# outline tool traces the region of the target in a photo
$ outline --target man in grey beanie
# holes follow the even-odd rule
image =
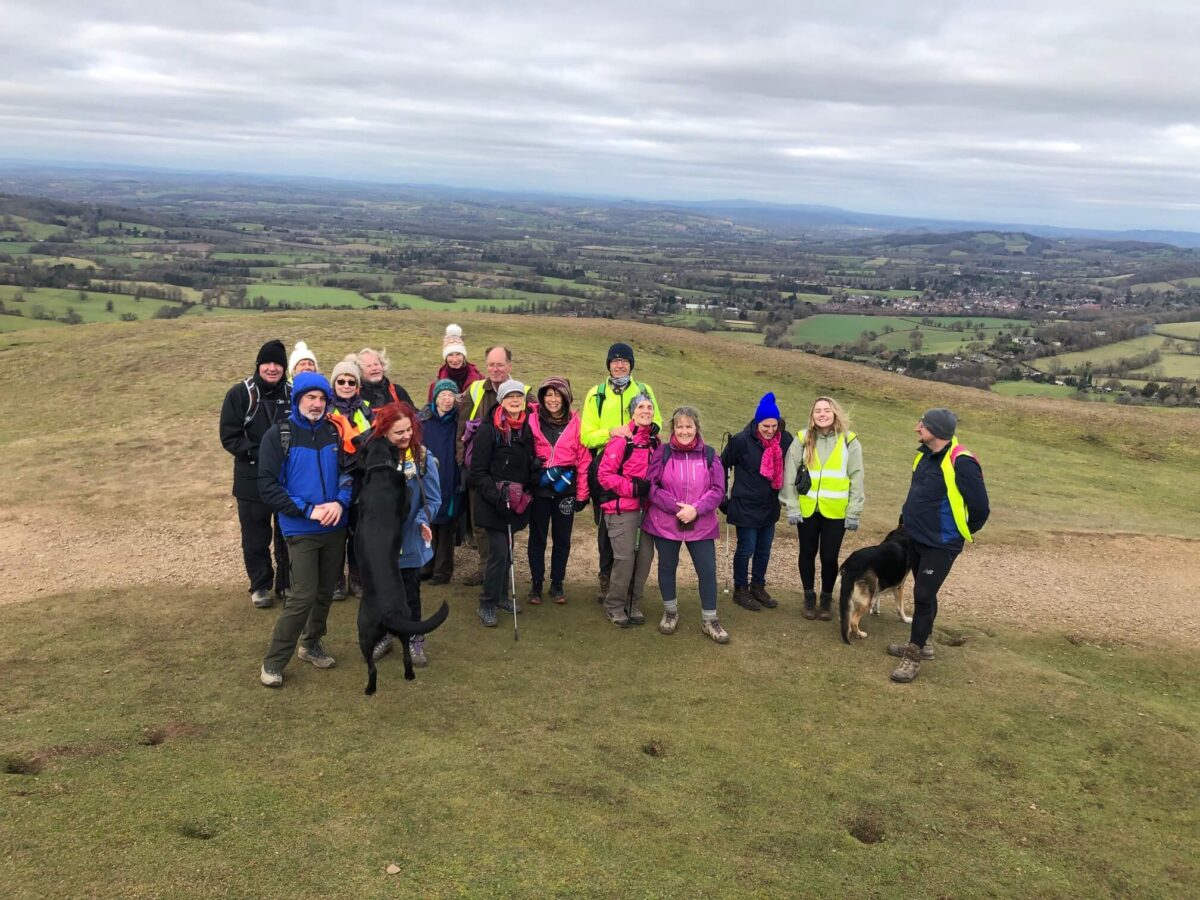
[[[948,408],[937,408],[926,411],[914,429],[921,442],[913,466],[910,489],[902,510],[903,527],[910,540],[909,561],[914,577],[914,612],[909,643],[888,645],[887,652],[902,659],[890,678],[901,683],[909,683],[917,677],[921,661],[934,659],[933,647],[928,645],[937,611],[937,595],[957,556],[989,518],[990,506],[981,468],[974,455],[956,440],[957,418]]]

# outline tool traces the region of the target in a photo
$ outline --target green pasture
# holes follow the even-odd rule
[[[260,283],[247,286],[247,300],[252,303],[259,297],[264,297],[271,305],[286,301],[291,304],[302,306],[314,306],[327,305],[335,307],[363,308],[371,305],[370,301],[354,291],[347,289],[306,285],[273,283],[269,284]]]
[[[1162,336],[1151,334],[1086,350],[1039,358],[1030,362],[1034,367],[1045,372],[1051,371],[1055,365],[1071,370],[1090,361],[1094,365],[1101,362],[1110,362],[1154,350],[1161,350],[1164,340]]]
[[[15,227],[9,228],[0,227],[0,234],[11,235],[18,235],[23,239],[34,241],[40,241],[63,232],[66,230],[65,226],[34,221],[21,216],[13,215],[11,219]]]
[[[117,322],[123,313],[132,313],[140,319],[150,319],[162,305],[177,305],[170,301],[152,298],[143,298],[140,302],[131,295],[87,292],[88,299],[84,301],[79,300],[80,291],[73,289],[56,289],[40,288],[35,290],[8,285],[0,285],[0,297],[9,308],[22,310],[24,318],[33,321],[34,308],[39,306],[54,317],[65,315],[69,309],[74,309],[83,319],[85,323],[106,322]],[[0,330],[10,323],[6,321],[17,317],[3,315]],[[16,302],[13,297],[19,293],[23,294],[24,302]],[[110,313],[106,308],[107,301],[112,301],[113,309]],[[53,325],[58,323],[42,321],[41,325]]]
[[[1163,352],[1159,362],[1150,367],[1130,374],[1134,376],[1150,380],[1160,380],[1166,378],[1182,378],[1191,381],[1200,381],[1200,355],[1189,353],[1185,354]]]
[[[1076,393],[1076,389],[1068,386],[1036,382],[1025,380],[1017,381],[997,381],[991,387],[991,391],[996,394],[1008,397],[1034,397],[1067,398]]]
[[[864,331],[874,331],[878,335],[877,340],[891,349],[907,348],[909,344],[909,332],[919,328],[924,336],[923,352],[936,353],[952,353],[977,340],[974,333],[981,328],[985,331],[985,341],[989,341],[1001,331],[1019,330],[1026,322],[989,317],[931,317],[933,325],[922,325],[918,317],[819,314],[793,322],[789,337],[793,344],[814,343],[825,347],[854,343]],[[971,323],[971,327],[959,332],[949,328],[956,322]],[[883,333],[889,325],[895,330],[890,333]]]
[[[1155,326],[1155,333],[1174,338],[1195,341],[1200,341],[1200,321],[1194,322],[1170,323]]]
[[[26,242],[7,240],[0,240],[0,253],[15,255],[27,255],[30,244]]]

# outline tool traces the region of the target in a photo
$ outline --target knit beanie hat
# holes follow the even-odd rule
[[[463,341],[463,332],[461,327],[456,324],[451,324],[446,327],[443,342],[443,350],[442,348],[443,361],[450,353],[459,353],[466,357],[467,355],[467,350]]]
[[[327,402],[332,402],[332,391],[329,383],[325,376],[317,372],[302,372],[294,378],[292,394],[293,406],[298,408],[299,401],[305,394],[318,390],[323,393]]]
[[[544,381],[539,387],[537,392],[538,402],[544,406],[544,394],[549,389],[553,389],[562,396],[564,405],[564,412],[571,407],[573,400],[573,396],[570,384],[568,379],[557,376],[552,376]]]
[[[287,368],[288,360],[286,348],[281,340],[272,340],[263,344],[259,351],[255,364],[256,368],[266,363],[275,363],[283,368]]]
[[[361,386],[361,372],[358,366],[355,355],[350,354],[337,363],[332,370],[331,381],[335,382],[339,376],[346,375],[353,376]]]
[[[305,359],[311,360],[314,366],[319,369],[315,355],[309,349],[305,341],[298,341],[288,359],[287,369],[290,375],[294,374],[295,367],[300,360]]]
[[[455,382],[449,379],[440,379],[434,385],[432,393],[432,401],[435,406],[440,393],[444,391],[449,391],[457,397],[458,391],[458,387]]]
[[[775,399],[773,392],[768,392],[760,399],[754,415],[754,420],[755,424],[759,423],[767,419],[780,419],[781,415]]]
[[[653,409],[654,405],[654,400],[646,393],[642,392],[637,394],[631,398],[627,408],[631,419],[636,406],[643,401],[649,402]]]
[[[944,440],[949,440],[954,436],[957,424],[957,418],[953,412],[946,408],[935,408],[927,411],[922,417],[922,421],[926,429],[937,438]]]
[[[608,351],[606,361],[606,367],[610,366],[615,359],[623,359],[629,362],[631,372],[634,367],[635,363],[634,353],[632,348],[629,344],[618,342],[611,345]]]
[[[524,384],[514,379],[510,378],[501,384],[496,393],[497,401],[503,401],[508,394],[516,393],[520,393],[523,397],[526,393],[527,389]]]

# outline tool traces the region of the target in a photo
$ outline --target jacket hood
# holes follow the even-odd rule
[[[569,411],[573,405],[573,394],[568,380],[560,377],[549,377],[539,387],[537,391],[537,399],[540,406],[544,407],[544,394],[549,389],[554,389],[564,397],[564,406],[569,418]]]
[[[303,372],[296,376],[293,382],[291,404],[293,413],[297,418],[301,418],[298,405],[301,397],[312,390],[320,390],[325,396],[327,407],[332,404],[333,393],[329,383],[325,376],[316,372]]]

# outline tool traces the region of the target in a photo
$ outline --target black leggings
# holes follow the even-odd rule
[[[910,641],[924,648],[932,632],[938,604],[937,594],[949,573],[958,552],[914,543],[910,544],[908,556],[914,579],[913,593],[914,609]]]
[[[814,591],[815,575],[815,561],[819,550],[821,562],[821,590],[824,594],[832,592],[838,573],[838,558],[845,531],[845,519],[826,519],[818,510],[798,525],[799,545],[799,555],[798,564],[803,590]]]
[[[574,516],[573,506],[565,515],[558,507],[563,497],[557,495],[553,497],[535,497],[532,502],[527,551],[532,591],[540,593],[544,585],[545,575],[545,554],[548,533],[552,536],[553,546],[551,557],[551,590],[562,589],[571,548],[571,540]]]

